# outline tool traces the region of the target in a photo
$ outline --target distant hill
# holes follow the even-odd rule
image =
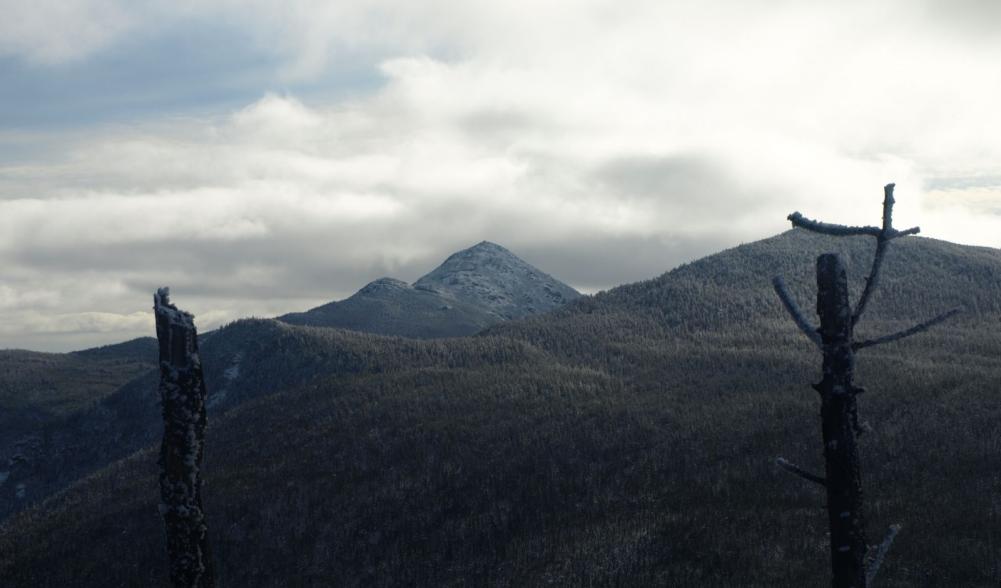
[[[133,361],[148,363],[157,363],[158,345],[155,337],[141,337],[129,341],[71,352],[67,355],[83,358],[104,360]]]
[[[202,350],[212,407],[207,444],[205,503],[221,584],[242,586],[319,585],[363,586],[558,585],[815,587],[829,580],[822,491],[773,467],[779,454],[814,472],[823,470],[816,394],[808,386],[818,377],[820,357],[787,318],[770,287],[771,276],[782,273],[807,314],[814,308],[814,257],[831,249],[844,253],[856,291],[871,259],[872,240],[825,238],[795,230],[688,263],[656,278],[574,301],[548,313],[497,323],[476,337],[416,340],[247,319],[206,335]],[[893,522],[904,526],[881,571],[880,586],[997,586],[999,578],[992,539],[997,527],[1001,361],[1001,251],[912,237],[892,244],[880,289],[860,329],[861,337],[880,335],[957,305],[967,309],[962,317],[916,338],[860,352],[857,382],[869,390],[860,400],[861,418],[873,427],[862,439],[871,543]],[[157,515],[155,377],[107,396],[90,414],[52,431],[35,469],[23,472],[22,483],[44,488],[31,499],[50,498],[0,523],[0,576],[12,586],[166,585],[162,528]]]
[[[392,278],[382,278],[372,282],[344,301],[332,302],[304,312],[283,315],[277,319],[290,324],[344,328],[363,332],[419,338],[429,338],[471,335],[490,325],[503,321],[547,312],[581,296],[576,290],[525,262],[501,246],[485,241],[451,255],[443,264],[411,285]]]
[[[794,228],[777,236],[742,245],[682,265],[656,278],[613,288],[548,315],[491,327],[487,332],[527,339],[548,349],[571,355],[588,353],[601,340],[644,336],[661,337],[670,332],[744,340],[758,339],[789,328],[789,319],[771,286],[773,276],[782,275],[804,312],[813,316],[816,301],[815,258],[822,252],[838,252],[845,260],[854,301],[858,299],[873,256],[873,241],[870,237],[832,238]],[[1001,249],[960,245],[919,236],[894,241],[888,251],[879,285],[856,335],[865,339],[927,319],[955,306],[965,310],[944,328],[983,329],[981,336],[1001,336],[996,317],[1001,313]],[[747,325],[753,325],[763,331],[748,330]]]
[[[12,349],[0,350],[0,471],[4,470],[5,461],[13,456],[3,449],[15,439],[39,430],[44,423],[53,422],[94,405],[123,386],[127,382],[156,366],[156,344],[154,338],[142,338],[118,344],[71,353],[47,353]]]
[[[156,365],[156,339],[147,337],[116,344],[69,353],[48,353],[14,349],[0,350],[0,416],[21,408],[28,408],[53,416],[63,416],[98,401],[138,374]]]
[[[483,307],[447,299],[434,292],[417,289],[402,281],[390,278],[382,278],[368,284],[355,294],[342,301],[332,302],[305,312],[282,315],[278,320],[290,324],[299,325],[333,327],[385,335],[394,335],[417,338],[453,337],[473,334],[497,322]]]
[[[156,368],[156,339],[142,338],[123,343],[71,353],[45,353],[22,350],[0,350],[0,520],[20,503],[29,501],[28,488],[19,482],[22,474],[34,467],[33,460],[46,450],[46,431],[60,427],[75,415],[91,412],[100,406],[101,401],[113,395],[129,382]]]

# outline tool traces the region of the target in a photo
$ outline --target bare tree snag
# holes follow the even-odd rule
[[[889,243],[895,239],[919,233],[917,226],[900,232],[892,227],[893,192],[895,184],[887,184],[884,188],[882,227],[852,227],[811,220],[796,212],[787,217],[793,225],[817,233],[835,236],[873,236],[877,242],[871,269],[859,300],[854,309],[850,305],[846,271],[839,255],[829,253],[818,256],[816,267],[817,287],[817,313],[821,319],[819,328],[813,327],[793,300],[780,277],[773,279],[774,289],[795,323],[804,334],[820,347],[823,354],[823,374],[821,382],[813,386],[821,395],[821,414],[826,476],[822,478],[809,473],[781,458],[777,460],[778,465],[799,476],[822,485],[826,488],[830,538],[832,584],[833,588],[866,588],[873,580],[899,528],[894,525],[870,562],[866,560],[869,548],[866,542],[862,484],[858,439],[863,430],[858,421],[857,396],[865,391],[854,384],[855,351],[894,341],[922,332],[958,313],[960,309],[954,309],[901,332],[861,342],[854,341],[854,330],[879,282],[880,271]]]
[[[815,386],[822,399],[821,413],[825,461],[829,524],[831,535],[830,551],[835,588],[864,587],[867,544],[865,539],[860,461],[857,440],[857,414],[856,395],[861,391],[854,386],[854,353],[852,347],[852,312],[849,304],[846,272],[839,256],[835,254],[823,254],[817,260],[818,303],[817,310],[821,320],[820,333],[823,344],[823,380]]]
[[[169,289],[161,288],[154,295],[154,304],[161,376],[159,385],[164,423],[164,431],[159,460],[161,471],[159,479],[161,496],[160,512],[165,524],[171,583],[178,588],[208,588],[215,586],[201,496],[201,468],[206,424],[206,392],[198,350],[197,335],[191,314],[180,310],[169,301]]]

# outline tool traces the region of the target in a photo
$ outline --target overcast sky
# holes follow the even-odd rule
[[[345,297],[384,274],[413,281],[449,254],[486,238],[578,288],[590,292],[658,275],[684,261],[781,232],[791,210],[834,222],[878,224],[883,183],[898,182],[898,225],[921,225],[925,236],[1001,248],[1001,3],[985,0],[855,2],[693,1],[272,1],[0,0],[0,276],[0,346],[61,351],[153,334],[151,310],[153,288],[169,284],[179,305],[194,312],[203,331],[243,316],[270,316]]]

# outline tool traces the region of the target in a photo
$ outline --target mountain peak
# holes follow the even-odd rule
[[[464,251],[479,250],[501,252],[511,254],[510,251],[500,245],[486,240],[484,240],[471,247]]]
[[[445,263],[454,258],[464,259],[471,258],[489,259],[490,258],[506,258],[522,262],[519,258],[510,251],[502,246],[492,242],[484,240],[472,246],[454,253],[447,258]]]
[[[581,295],[572,288],[525,262],[504,247],[490,241],[482,241],[448,257],[440,266],[411,285],[397,279],[385,277],[374,280],[347,299],[328,303],[305,312],[285,314],[278,319],[291,324],[338,327],[373,333],[414,337],[438,337],[470,335],[500,321],[546,312],[577,298]]]
[[[506,248],[488,241],[482,241],[476,245],[452,254],[437,268],[414,283],[415,288],[435,292],[447,298],[481,305],[500,318],[511,319],[548,311],[580,296],[577,291],[519,258]]]

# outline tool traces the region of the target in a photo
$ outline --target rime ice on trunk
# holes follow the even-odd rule
[[[894,524],[872,559],[868,561],[858,440],[859,433],[857,395],[864,391],[853,384],[855,352],[865,348],[898,340],[923,331],[959,312],[955,309],[901,332],[862,342],[854,342],[854,329],[877,285],[884,256],[891,240],[920,232],[917,227],[901,231],[892,227],[893,183],[884,187],[883,226],[850,227],[811,220],[796,212],[787,217],[794,226],[818,233],[835,236],[873,236],[877,242],[871,269],[854,312],[849,302],[846,270],[837,254],[824,254],[817,258],[817,312],[821,321],[820,328],[814,328],[798,307],[779,276],[773,280],[775,291],[798,327],[823,352],[823,379],[813,387],[820,393],[826,477],[815,476],[780,457],[777,464],[792,473],[826,488],[830,536],[832,583],[833,588],[864,588],[872,582],[899,528]]]
[[[214,585],[205,519],[202,506],[200,468],[202,463],[206,414],[205,405],[206,393],[198,351],[197,336],[192,315],[179,309],[169,301],[169,290],[161,287],[154,296],[154,303],[161,375],[159,389],[164,420],[164,432],[159,459],[161,500],[160,509],[165,524],[170,578],[173,586],[188,588],[207,588]]]

